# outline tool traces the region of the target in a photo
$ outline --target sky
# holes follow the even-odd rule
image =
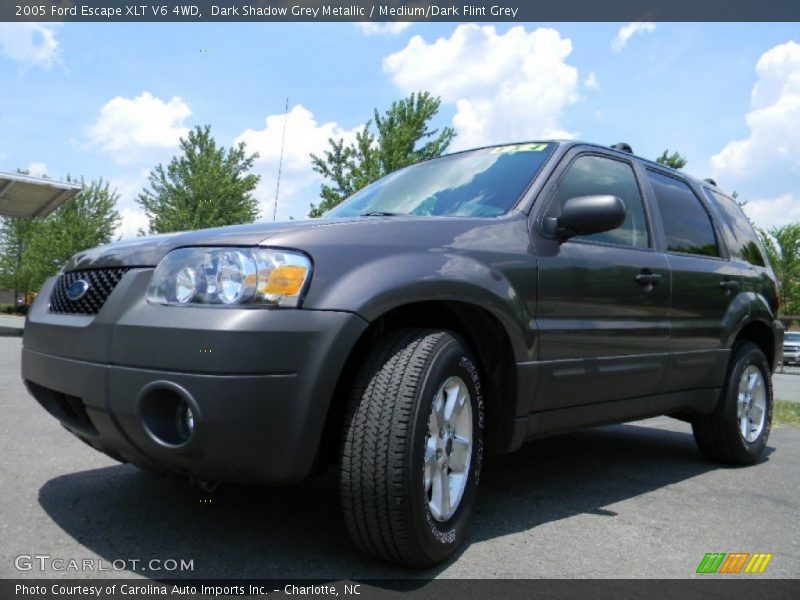
[[[286,135],[277,219],[305,218],[311,202],[318,201],[321,179],[311,170],[309,153],[322,153],[330,137],[351,138],[373,114],[413,91],[427,90],[443,99],[435,127],[453,126],[458,134],[451,148],[557,137],[607,144],[627,141],[639,155],[654,159],[665,149],[678,150],[689,159],[685,170],[699,178],[713,177],[722,188],[746,200],[745,212],[761,227],[800,221],[800,24],[554,23],[491,24],[421,23],[156,23],[0,23],[0,172],[22,168],[51,177],[106,178],[120,193],[121,237],[133,237],[147,222],[135,200],[155,164],[168,162],[191,126],[209,124],[218,143],[227,147],[244,141],[249,152],[260,154],[254,169],[262,177],[256,192],[264,221],[272,218],[284,123]]]

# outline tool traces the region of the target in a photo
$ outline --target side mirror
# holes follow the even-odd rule
[[[626,215],[626,208],[622,199],[616,196],[608,195],[595,195],[570,198],[563,206],[561,216],[546,218],[545,223],[546,233],[554,236],[560,241],[564,241],[574,236],[584,236],[611,230],[618,228],[624,222]]]

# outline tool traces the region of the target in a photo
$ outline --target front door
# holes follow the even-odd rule
[[[540,374],[533,410],[547,410],[654,394],[666,370],[670,329],[669,319],[670,275],[666,257],[655,251],[646,207],[639,182],[631,162],[615,155],[593,151],[573,155],[553,190],[548,193],[544,216],[557,218],[564,203],[570,198],[593,195],[613,195],[622,199],[626,207],[626,219],[618,229],[589,236],[572,238],[565,242],[536,243],[539,274],[537,304]]]

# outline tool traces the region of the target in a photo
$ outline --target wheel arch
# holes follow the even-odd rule
[[[347,398],[358,371],[368,353],[377,341],[390,330],[414,327],[449,330],[464,340],[477,361],[485,391],[484,398],[487,422],[486,432],[489,451],[503,451],[510,439],[515,415],[518,392],[517,385],[517,371],[511,339],[501,320],[486,308],[464,301],[432,299],[412,302],[391,308],[372,321],[353,347],[339,376],[327,416],[320,451],[320,464],[335,463]]]
[[[772,371],[775,369],[777,356],[775,335],[771,326],[764,319],[756,318],[745,322],[738,330],[733,337],[731,348],[738,341],[748,341],[753,343],[760,348],[765,355]]]

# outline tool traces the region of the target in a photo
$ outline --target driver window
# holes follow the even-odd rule
[[[640,248],[649,248],[649,236],[642,199],[632,167],[627,162],[599,156],[585,155],[579,157],[571,164],[558,186],[548,216],[559,216],[563,205],[567,200],[575,197],[597,195],[613,195],[622,199],[626,208],[626,218],[622,225],[615,230],[571,238],[577,241],[589,241]]]

